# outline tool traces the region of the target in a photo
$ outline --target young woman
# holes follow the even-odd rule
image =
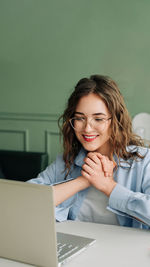
[[[63,117],[63,122],[61,127],[63,138],[64,151],[62,156],[58,156],[55,162],[48,166],[46,170],[40,173],[38,177],[29,181],[33,183],[52,185],[54,189],[54,196],[56,207],[56,220],[61,221],[69,219],[111,224],[118,224],[124,226],[143,228],[150,228],[150,150],[144,147],[141,139],[132,132],[132,128],[131,119],[126,108],[123,98],[116,83],[107,76],[94,75],[89,78],[84,78],[79,81],[76,86],[68,101],[67,107],[59,122]]]

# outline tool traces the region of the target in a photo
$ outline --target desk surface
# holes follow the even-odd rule
[[[109,267],[129,267],[127,266],[136,267],[150,267],[150,231],[123,227],[117,226],[88,223],[69,221],[62,223],[56,223],[57,232],[58,231],[75,234],[82,235],[96,239],[96,243],[89,247],[83,252],[75,257],[70,261],[62,266],[71,267],[82,267],[84,266],[89,267],[93,266],[96,267],[102,266]],[[28,267],[32,265],[30,265],[12,261],[0,258],[0,267]]]

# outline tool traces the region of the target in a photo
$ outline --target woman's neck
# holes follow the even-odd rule
[[[96,152],[98,152],[105,156],[106,156],[110,159],[112,160],[113,158],[113,153],[112,149],[110,145],[110,143],[105,143],[105,144],[95,151]]]

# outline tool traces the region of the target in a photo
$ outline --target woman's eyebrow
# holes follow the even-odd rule
[[[84,113],[80,112],[75,112],[75,114],[84,115]]]
[[[93,113],[92,115],[102,115],[107,116],[107,115],[101,112],[97,113]],[[87,115],[81,112],[75,112],[75,114],[83,115]]]
[[[101,112],[99,113],[95,113],[91,115],[102,115],[107,116],[107,115]]]

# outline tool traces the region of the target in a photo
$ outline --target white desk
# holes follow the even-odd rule
[[[58,231],[75,234],[82,235],[93,238],[97,240],[95,244],[88,248],[83,252],[75,257],[63,266],[66,267],[123,267],[150,267],[150,231],[136,229],[117,226],[104,225],[98,224],[78,222],[68,221],[69,222],[59,223],[56,226]],[[0,259],[0,267],[28,267],[32,265],[29,265],[2,259]]]

